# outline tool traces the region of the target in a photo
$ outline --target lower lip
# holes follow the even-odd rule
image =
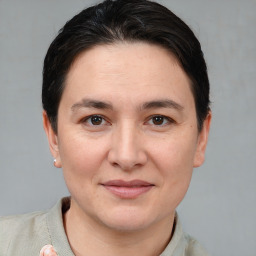
[[[152,189],[153,186],[147,186],[129,187],[109,186],[106,186],[106,184],[104,187],[113,194],[119,197],[119,198],[128,199],[132,199],[136,198]]]

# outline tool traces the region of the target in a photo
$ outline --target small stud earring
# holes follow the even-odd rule
[[[55,159],[54,159],[53,164],[56,168],[56,164],[57,160]]]

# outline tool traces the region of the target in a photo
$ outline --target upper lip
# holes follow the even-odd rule
[[[145,181],[136,179],[136,180],[127,181],[121,180],[110,180],[106,182],[105,182],[101,184],[105,186],[109,186],[126,187],[135,187],[148,186],[152,186],[154,185],[150,183]]]

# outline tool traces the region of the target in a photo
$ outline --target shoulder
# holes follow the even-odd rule
[[[37,219],[42,217],[46,213],[42,211],[37,211],[39,212],[34,212],[25,214],[8,216],[0,216],[0,224],[1,228],[6,228],[10,225],[14,228],[19,226],[25,223],[30,222]],[[9,231],[11,231],[10,229]]]
[[[64,251],[71,251],[68,242],[63,225],[62,212],[67,210],[70,204],[70,198],[63,198],[54,206],[50,210],[46,211],[35,212],[27,214],[12,216],[0,217],[0,256],[18,256],[22,255],[31,256],[38,255],[42,247],[48,244],[55,245],[57,249]]]
[[[173,231],[173,235],[170,242],[160,256],[209,256],[209,255],[206,251],[200,244],[197,240],[183,231],[181,223],[178,214],[176,213],[175,215]]]
[[[12,251],[15,256],[15,248],[20,249],[26,246],[30,246],[32,247],[36,245],[36,241],[42,237],[46,237],[48,233],[47,231],[46,218],[46,212],[34,212],[29,214],[10,216],[4,217],[0,217],[0,245],[1,243],[0,251],[0,255],[11,255]],[[40,234],[40,237],[37,235]]]
[[[202,245],[194,238],[191,236],[185,233],[184,234],[184,240],[186,245],[185,248],[186,253],[184,254],[187,256],[209,256],[209,255]]]

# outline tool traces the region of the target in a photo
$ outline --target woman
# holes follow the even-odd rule
[[[0,250],[0,255],[111,255],[208,255],[195,239],[183,233],[180,222],[175,210],[184,197],[189,185],[193,169],[203,164],[211,118],[209,106],[209,84],[206,66],[200,44],[188,26],[170,11],[157,3],[144,0],[107,1],[83,11],[67,22],[50,46],[44,61],[42,98],[44,127],[49,143],[55,166],[62,169],[71,197],[62,199],[51,211],[3,218],[0,225],[2,244]]]

